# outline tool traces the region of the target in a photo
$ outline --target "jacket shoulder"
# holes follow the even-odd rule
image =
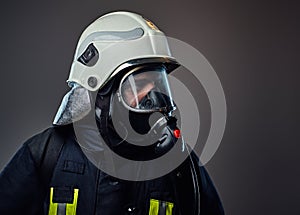
[[[51,139],[55,138],[55,141],[64,141],[64,136],[69,132],[67,131],[71,130],[70,126],[64,126],[60,127],[52,126],[38,133],[31,137],[24,143],[25,147],[29,147],[28,148],[35,163],[38,167],[41,163],[44,155],[45,155],[45,151],[47,147],[50,140]]]

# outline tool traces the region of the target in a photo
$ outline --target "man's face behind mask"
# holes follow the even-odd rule
[[[173,103],[170,89],[169,84],[167,79],[167,75],[164,67],[158,67],[154,68],[146,68],[138,69],[131,71],[124,76],[120,83],[119,92],[121,96],[121,99],[125,107],[135,112],[153,112],[160,111],[164,109],[172,110],[175,108]]]

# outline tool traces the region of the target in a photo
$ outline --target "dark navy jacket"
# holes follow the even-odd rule
[[[76,214],[81,215],[124,215],[128,214],[141,215],[148,215],[151,204],[151,199],[159,200],[159,204],[162,208],[165,202],[171,202],[173,205],[172,214],[179,215],[194,215],[197,208],[197,203],[200,202],[201,208],[201,215],[222,215],[224,212],[218,195],[208,174],[204,168],[197,166],[196,171],[199,184],[200,194],[200,199],[195,198],[195,191],[190,170],[190,160],[187,160],[176,169],[170,173],[162,177],[151,180],[139,182],[134,182],[117,179],[106,174],[97,168],[88,160],[75,140],[70,129],[58,127],[52,127],[26,141],[1,173],[0,178],[0,214],[21,214],[23,215],[48,214],[50,198],[50,187],[53,187],[54,191],[51,202],[63,204],[72,202],[74,199],[74,188],[79,190],[76,210]],[[39,163],[41,158],[37,158],[31,149],[31,145],[40,146],[41,154],[45,153],[42,146],[50,140],[55,135],[59,137],[54,141],[64,141],[63,147],[54,170],[50,182],[45,182],[39,169],[40,165]],[[167,214],[160,211],[159,214]]]

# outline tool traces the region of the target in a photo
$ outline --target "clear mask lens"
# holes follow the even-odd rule
[[[168,112],[175,109],[172,98],[166,71],[163,67],[153,68],[145,67],[143,68],[138,68],[131,71],[125,75],[120,84],[120,92],[122,100],[125,106],[134,111],[141,112],[167,111]]]

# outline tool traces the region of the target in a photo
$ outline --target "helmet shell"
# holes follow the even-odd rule
[[[109,80],[123,69],[130,65],[125,62],[138,62],[144,62],[137,59],[147,59],[147,62],[153,62],[157,61],[162,62],[172,62],[177,65],[175,60],[172,56],[169,48],[166,36],[150,21],[137,14],[130,12],[112,12],[99,18],[89,25],[83,32],[79,40],[75,53],[71,68],[70,74],[67,83],[75,82],[87,89],[91,91],[95,91],[99,89]],[[86,65],[79,60],[79,59],[91,44],[93,45],[97,52],[97,57],[96,62],[92,65]]]

